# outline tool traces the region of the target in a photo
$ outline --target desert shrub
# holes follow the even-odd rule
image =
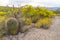
[[[28,30],[30,27],[29,25],[33,22],[32,21],[30,18],[23,18],[21,19],[20,20],[20,24],[21,28],[20,26],[20,32],[24,32]]]
[[[35,7],[34,7],[31,5],[26,5],[21,7],[20,8],[20,14],[21,12],[20,16],[26,18],[31,18],[32,22],[32,23],[36,23],[40,18],[46,18],[46,17],[50,18],[54,17],[55,13],[53,10],[50,10],[44,7],[39,6]]]
[[[3,36],[5,32],[4,28],[5,24],[4,26],[4,21],[1,21],[0,24],[0,38],[3,37]]]
[[[21,18],[20,21],[21,26],[30,25],[32,22],[33,21],[29,18]]]
[[[6,12],[0,12],[0,15],[6,15],[8,13]]]
[[[5,20],[7,17],[7,12],[0,12],[0,21],[5,21]]]
[[[29,27],[25,25],[26,26],[24,26],[20,28],[20,32],[23,33],[27,31],[28,31],[28,29]]]
[[[26,25],[22,27],[21,26],[20,32],[23,33],[29,31],[29,29],[30,29],[34,27],[35,27],[34,23],[29,24],[31,25]]]
[[[49,18],[43,18],[39,20],[35,23],[35,26],[38,28],[42,28],[40,27],[45,28],[46,28],[46,29],[50,27],[51,21]]]
[[[0,16],[0,21],[4,21],[6,18],[4,16]]]
[[[20,25],[21,27],[26,25],[25,21],[26,19],[25,18],[21,18],[20,21]]]
[[[27,18],[26,20],[26,24],[29,25],[33,22],[32,21],[31,18]]]
[[[18,23],[16,19],[14,18],[10,18],[6,20],[6,24],[8,31],[7,29],[8,34],[17,34],[18,27]]]

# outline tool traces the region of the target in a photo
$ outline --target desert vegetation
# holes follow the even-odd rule
[[[4,35],[6,33],[11,35],[12,33],[14,35],[18,33],[18,32],[22,32],[23,33],[29,30],[29,28],[35,27],[40,29],[41,28],[47,29],[50,28],[51,21],[51,17],[52,19],[55,15],[56,17],[56,12],[52,10],[50,10],[44,7],[39,6],[35,7],[31,5],[24,5],[26,6],[22,6],[18,8],[17,8],[13,6],[14,7],[5,6],[7,7],[0,6],[0,34],[1,38],[3,34]]]

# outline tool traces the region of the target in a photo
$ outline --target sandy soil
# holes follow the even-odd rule
[[[8,36],[8,35],[3,37],[1,40],[60,40],[60,17],[56,16],[58,17],[54,17],[56,18],[52,20],[52,22],[51,26],[48,30],[44,29],[40,29],[34,28],[30,29],[28,32],[24,33],[20,33],[17,35],[11,36],[13,35]]]

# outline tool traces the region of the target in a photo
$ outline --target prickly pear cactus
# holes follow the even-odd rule
[[[14,18],[9,18],[8,20],[7,18],[6,24],[8,31],[7,29],[8,34],[14,34],[12,35],[17,34],[18,28],[18,21]]]

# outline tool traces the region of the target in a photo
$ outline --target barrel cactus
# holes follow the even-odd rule
[[[6,20],[6,26],[8,30],[7,31],[8,34],[14,34],[12,35],[17,34],[18,28],[18,21],[14,18],[10,18]]]

